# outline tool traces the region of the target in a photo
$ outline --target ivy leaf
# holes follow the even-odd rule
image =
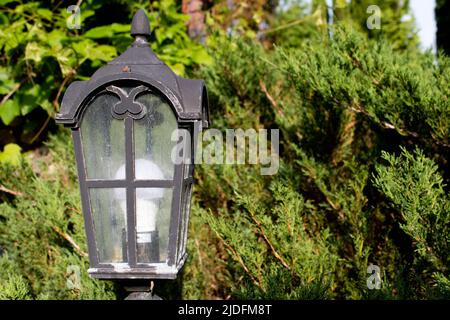
[[[122,33],[129,33],[130,29],[130,25],[114,23],[113,24],[105,26],[101,26],[93,28],[87,31],[84,35],[87,38],[93,39],[108,38],[112,38],[115,34]]]
[[[43,109],[51,116],[54,114],[54,110],[53,105],[49,100],[46,99],[40,102],[40,107]]]
[[[16,84],[16,82],[10,78],[10,75],[6,68],[4,68],[0,67],[0,95],[3,95],[9,93],[13,88]]]
[[[36,10],[37,14],[43,18],[49,21],[52,21],[52,17],[53,15],[52,11],[49,10],[44,8],[40,8]]]
[[[48,51],[37,43],[35,42],[31,42],[29,43],[28,43],[25,49],[25,59],[28,60],[32,60],[38,63],[40,62],[45,55],[47,55]]]
[[[45,43],[46,43],[52,47],[52,50],[55,50],[55,48],[61,49],[63,47],[62,46],[61,42],[66,39],[65,33],[57,28],[46,34],[46,39]]]
[[[47,91],[42,86],[38,85],[33,85],[28,89],[17,94],[19,98],[20,113],[23,115],[26,115],[39,106],[45,109],[51,116],[52,109],[51,104],[48,100],[48,95]]]
[[[124,24],[114,23],[111,25],[115,33],[124,33],[129,34],[130,30],[130,25],[128,24]]]
[[[15,118],[15,117],[20,115],[20,107],[15,98],[14,99],[10,99],[5,102],[4,104],[0,105],[0,118],[3,122],[5,125],[9,125]]]
[[[75,58],[73,56],[73,52],[69,49],[61,49],[63,50],[59,50],[56,54],[52,55],[55,56],[57,60],[60,67],[62,73],[64,77],[68,76],[71,73],[73,73],[74,68],[73,68],[76,62]]]
[[[113,59],[113,58],[117,56],[117,52],[115,48],[111,46],[107,45],[101,45],[96,47],[96,50],[94,50],[95,55],[94,53],[90,58],[92,60],[97,59],[103,61],[109,61]]]
[[[93,28],[87,31],[84,35],[85,37],[94,39],[105,38],[109,38],[113,36],[113,31],[110,25],[107,26],[102,26]]]
[[[27,24],[25,20],[18,20],[7,27],[9,28],[0,29],[0,35],[1,43],[4,47],[5,52],[7,55],[11,54],[11,51],[15,49],[24,42],[27,34],[23,30],[23,26]]]
[[[72,44],[75,51],[80,58],[80,63],[88,59],[93,61],[95,60],[108,61],[112,59],[117,56],[117,52],[115,48],[111,46],[107,45],[97,45],[92,41],[88,39],[82,40],[84,41]]]
[[[16,144],[12,143],[5,145],[4,150],[5,151],[0,152],[0,163],[9,163],[13,165],[17,165],[20,164],[21,154],[21,147]]]
[[[81,12],[81,16],[82,20],[83,21],[88,18],[94,15],[96,11],[92,10],[83,9]]]

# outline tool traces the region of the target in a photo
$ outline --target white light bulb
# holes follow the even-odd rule
[[[138,188],[136,191],[136,221],[137,243],[148,243],[152,241],[150,233],[156,230],[156,222],[159,205],[159,200],[163,197],[164,189],[160,188]],[[137,179],[144,180],[164,180],[164,175],[160,168],[154,162],[143,159],[137,159],[135,163],[135,175]],[[119,202],[126,219],[127,208],[126,199],[126,190],[117,188],[115,191],[115,197]],[[125,165],[122,165],[115,174],[115,179],[120,180],[125,179]]]

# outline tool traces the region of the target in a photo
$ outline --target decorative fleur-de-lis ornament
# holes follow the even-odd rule
[[[111,85],[106,88],[106,90],[115,94],[120,98],[120,101],[115,104],[112,108],[112,114],[114,118],[119,119],[124,119],[127,115],[136,120],[143,118],[145,115],[147,110],[143,104],[135,100],[137,95],[144,92],[149,91],[149,89],[142,85],[134,88],[128,93],[121,88],[117,87],[113,85]]]

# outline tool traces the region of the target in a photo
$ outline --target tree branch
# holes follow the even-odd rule
[[[265,84],[261,79],[259,82],[262,90],[265,94],[267,98],[271,103],[272,105],[277,111],[280,115],[284,116],[284,114],[280,107],[279,107],[277,102],[276,101],[269,93]]]
[[[88,255],[86,252],[82,251],[79,245],[75,242],[71,236],[61,230],[57,227],[56,226],[52,226],[52,229],[61,236],[72,245],[78,254],[83,257],[88,257]]]
[[[57,111],[59,107],[59,105],[58,101],[61,94],[66,84],[76,73],[73,69],[63,80],[60,86],[56,96],[54,100],[53,99],[53,104],[55,111]]]
[[[0,185],[0,191],[16,196],[23,196],[23,193],[9,189],[5,187],[2,185]]]
[[[4,104],[16,91],[20,88],[23,82],[19,83],[17,83],[12,89],[9,93],[4,96],[0,103],[0,106]]]

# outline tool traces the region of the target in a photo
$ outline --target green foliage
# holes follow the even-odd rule
[[[211,59],[204,47],[190,39],[186,32],[186,24],[190,17],[180,13],[180,5],[173,0],[164,0],[162,1],[153,1],[150,5],[150,10],[149,18],[153,31],[155,41],[152,42],[152,48],[164,62],[168,64],[176,73],[182,76],[186,74],[189,70],[185,69],[195,65],[212,63]]]
[[[30,299],[29,286],[25,279],[19,274],[17,274],[17,265],[5,255],[5,256],[0,257],[0,300],[25,300]]]
[[[58,110],[64,89],[72,80],[84,80],[91,76],[95,69],[108,62],[128,48],[132,41],[129,31],[131,18],[138,8],[148,9],[152,32],[152,49],[181,76],[189,72],[199,63],[207,63],[210,59],[203,46],[187,37],[185,24],[188,17],[178,12],[181,6],[173,0],[151,1],[142,1],[132,4],[122,1],[82,1],[80,9],[80,29],[69,29],[68,24],[76,22],[60,1],[37,2],[15,1],[3,4],[0,13],[0,94],[2,98],[0,104],[0,129],[5,128],[0,137],[0,146],[13,141],[26,149],[45,138],[45,133],[53,127],[53,116]],[[122,13],[121,21],[113,20],[108,12],[118,10]]]
[[[232,218],[224,215],[216,218],[209,212],[203,211],[203,218],[225,245],[230,255],[245,272],[247,280],[244,284],[231,289],[236,290],[236,296],[246,298],[283,299],[323,298],[331,280],[337,257],[328,251],[327,242],[330,233],[326,228],[314,234],[313,227],[308,222],[308,218],[316,209],[311,203],[307,203],[298,193],[280,183],[274,183],[270,188],[271,193],[269,199],[257,199],[253,196],[235,194],[237,208]]]
[[[13,165],[19,164],[21,156],[20,150],[21,152],[21,147],[15,144],[7,144],[4,148],[4,150],[0,152],[0,163],[9,163]]]
[[[385,299],[439,297],[448,292],[447,247],[448,232],[445,220],[448,210],[444,182],[431,173],[438,167],[446,168],[450,117],[448,110],[448,57],[440,56],[437,63],[431,55],[405,51],[401,53],[388,42],[368,40],[364,35],[345,28],[336,27],[332,39],[320,34],[290,49],[278,48],[273,52],[267,52],[259,45],[233,38],[210,41],[214,65],[203,68],[213,106],[212,113],[214,128],[245,127],[280,128],[282,158],[280,172],[272,177],[260,177],[256,167],[224,166],[201,166],[197,172],[198,183],[195,196],[201,207],[194,211],[212,228],[223,249],[234,263],[225,258],[216,264],[229,281],[232,295],[245,298],[289,298],[309,297]],[[419,179],[425,184],[415,192],[422,196],[427,181],[428,191],[434,180],[441,199],[433,204],[424,197],[417,208],[435,208],[439,213],[439,230],[426,229],[434,248],[441,253],[436,259],[428,252],[424,260],[406,229],[403,215],[396,215],[392,210],[393,198],[370,179],[384,150],[396,151],[402,146],[416,145],[435,161],[431,170],[401,172],[398,167],[390,169],[406,179]],[[374,292],[367,289],[367,268],[370,263],[380,266],[382,273],[382,290]],[[392,193],[399,202],[413,201],[414,193],[401,191],[412,187],[410,180],[401,181],[393,177],[399,185]],[[298,223],[293,239],[288,226]],[[428,216],[416,208],[412,215]],[[399,158],[403,166],[409,166],[405,158]],[[407,198],[398,197],[403,192]]]
[[[299,46],[303,41],[315,37],[316,31],[320,30],[319,34],[329,32],[331,37],[335,26],[344,25],[365,34],[369,39],[388,41],[395,50],[417,50],[419,43],[414,19],[411,15],[409,1],[391,0],[380,1],[366,0],[334,0],[331,11],[325,0],[315,0],[311,2],[311,11],[303,0],[290,1],[291,5],[274,16],[273,27],[266,31],[275,43],[281,43],[284,47]],[[379,16],[379,26],[372,24],[376,19]]]
[[[8,126],[17,115],[25,116],[36,108],[41,107],[52,117],[57,106],[57,100],[55,107],[53,100],[59,88],[54,86],[54,82],[67,77],[73,78],[78,68],[87,60],[93,63],[101,61],[106,62],[117,54],[114,47],[107,45],[98,45],[88,37],[73,35],[65,25],[67,14],[65,8],[55,8],[54,12],[50,11],[45,4],[37,2],[15,3],[1,13],[2,35],[0,43],[0,48],[4,62],[2,69],[2,85],[4,94],[9,94],[9,104],[2,104],[3,122]]]
[[[186,20],[173,0],[129,4],[124,1],[82,2],[83,30],[65,30],[64,13],[34,2],[24,5],[13,2],[0,16],[1,25],[18,28],[17,37],[4,33],[8,41],[1,42],[1,50],[10,50],[9,62],[0,68],[0,94],[8,98],[0,108],[0,118],[13,127],[18,119],[34,114],[32,103],[47,101],[52,114],[58,89],[51,85],[67,77],[83,79],[110,56],[125,50],[130,41],[127,28],[131,14],[139,5],[148,10],[152,24],[153,49],[180,72],[192,73],[206,80],[210,99],[212,126],[220,130],[228,128],[276,128],[280,130],[280,168],[275,176],[261,176],[260,165],[197,165],[188,244],[188,261],[179,279],[159,287],[164,297],[224,299],[429,299],[450,297],[450,212],[448,159],[450,142],[450,112],[449,106],[450,58],[417,51],[410,24],[402,24],[398,33],[393,26],[407,13],[407,2],[386,1],[386,27],[381,33],[369,32],[356,26],[365,22],[364,1],[354,1],[348,9],[342,1],[335,1],[342,24],[327,30],[324,1],[313,1],[313,16],[308,16],[301,5],[276,14],[263,38],[264,45],[220,32],[208,38],[209,54],[185,36],[184,25]],[[108,299],[121,297],[111,283],[89,279],[87,272],[86,244],[70,135],[62,128],[41,148],[20,156],[18,146],[10,145],[0,153],[0,246],[6,252],[0,259],[0,299]],[[367,268],[371,263],[381,267],[382,290],[369,290]],[[109,5],[124,9],[123,20],[111,21],[103,14]],[[252,10],[239,12],[238,19],[247,19],[249,14],[265,12],[264,1],[257,1]],[[80,286],[69,286],[72,266],[80,267]],[[236,27],[254,32],[262,14]],[[267,49],[267,40],[276,42],[276,49]],[[230,12],[224,12],[222,24],[227,25]],[[23,18],[18,19],[17,12],[25,12]],[[98,57],[98,45],[105,51]],[[200,70],[191,67],[202,62]],[[42,25],[32,24],[38,18]],[[47,26],[58,26],[52,32]]]
[[[438,63],[434,63],[434,57],[428,54],[417,55],[410,53],[395,54],[388,44],[374,41],[368,49],[363,37],[354,33],[346,36],[347,30],[337,30],[334,41],[330,42],[327,50],[313,50],[312,45],[301,50],[279,51],[283,61],[280,67],[290,79],[301,99],[313,99],[322,106],[306,121],[321,121],[324,117],[336,115],[343,109],[361,115],[382,127],[394,130],[403,135],[417,136],[437,144],[448,144],[450,135],[448,102],[446,98],[449,94],[448,86],[444,85],[450,78],[448,57],[440,57]],[[298,120],[306,119],[299,113]],[[295,59],[303,63],[290,63]],[[339,115],[347,118],[346,114]]]
[[[388,162],[386,166],[378,165],[376,169],[377,173],[374,182],[375,186],[386,196],[397,210],[401,213],[403,221],[401,228],[411,237],[416,253],[415,260],[416,268],[422,267],[420,271],[425,273],[425,277],[432,274],[438,285],[442,291],[448,293],[449,279],[444,275],[448,276],[450,264],[450,199],[444,189],[442,176],[437,172],[438,168],[432,160],[426,158],[421,150],[416,149],[413,155],[402,147],[402,153],[399,157],[383,152],[382,158]]]
[[[273,41],[274,45],[281,45],[286,48],[289,47],[298,47],[307,39],[322,35],[327,32],[326,6],[313,4],[311,15],[306,4],[302,1],[294,1],[289,7],[284,10],[280,10],[278,14],[274,17],[270,28],[264,31],[263,35]]]
[[[65,129],[61,134],[52,138],[48,144],[50,151],[44,155],[37,151],[22,159],[18,167],[3,163],[0,172],[0,184],[8,193],[1,193],[0,214],[0,245],[8,254],[0,260],[5,266],[0,273],[1,285],[5,290],[3,298],[70,299],[110,299],[115,297],[110,283],[91,280],[87,274],[88,263],[86,255],[86,249],[83,218],[81,213],[73,154],[69,133]],[[70,268],[79,268],[81,276],[73,281],[79,282],[79,286],[71,287],[67,286]]]
[[[396,0],[373,1],[369,0],[354,0],[350,2],[343,0],[333,1],[333,9],[335,21],[349,25],[367,34],[369,38],[377,40],[385,39],[389,41],[395,50],[408,50],[417,49],[419,42],[414,19],[410,17],[410,11],[409,0],[404,1]],[[373,28],[368,28],[368,22],[371,22],[375,16],[380,16],[380,23],[379,27]]]

